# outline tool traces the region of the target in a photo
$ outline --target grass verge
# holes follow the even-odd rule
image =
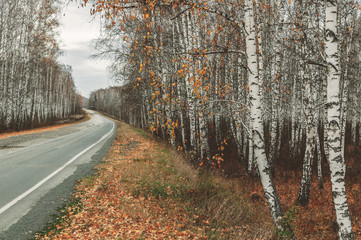
[[[51,224],[42,232],[37,234],[36,239],[269,239],[274,237],[273,228],[266,208],[262,202],[255,204],[247,194],[242,192],[242,187],[237,181],[227,180],[220,176],[192,168],[178,153],[155,141],[145,132],[123,123],[118,123],[117,136],[107,155],[97,167],[96,174],[86,178],[79,182],[74,193],[75,204],[68,204],[56,218],[57,222]]]

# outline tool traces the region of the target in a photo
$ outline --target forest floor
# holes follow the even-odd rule
[[[335,240],[339,239],[337,232],[338,229],[334,207],[332,200],[332,195],[330,179],[329,175],[324,176],[323,183],[323,189],[319,189],[317,181],[317,177],[314,177],[312,182],[309,203],[307,206],[300,206],[295,204],[297,200],[301,179],[301,172],[298,173],[290,172],[276,175],[275,182],[276,186],[283,208],[297,239],[315,239]],[[355,239],[361,240],[361,184],[359,177],[351,180],[346,178],[346,183],[348,203],[352,218],[353,228],[355,235]],[[261,196],[262,196],[263,190],[260,184],[256,183],[253,192]],[[252,187],[247,190],[250,191]]]
[[[172,150],[164,144],[156,141],[147,133],[123,123],[118,122],[117,135],[107,155],[96,168],[96,173],[79,181],[73,195],[72,201],[65,205],[43,231],[37,234],[36,239],[274,239],[287,238],[288,232],[276,234],[269,215],[268,207],[264,200],[262,188],[257,178],[243,177],[235,179],[228,179],[218,174],[192,168],[181,154]],[[276,175],[276,184],[286,216],[298,239],[338,239],[329,181],[325,179],[324,190],[318,190],[316,181],[312,184],[310,204],[306,207],[295,206],[299,184],[299,175],[290,173],[286,176]],[[361,195],[360,182],[347,182],[349,202],[356,234],[356,239],[360,239]]]
[[[75,115],[71,116],[68,118],[59,120],[53,124],[42,127],[26,130],[19,131],[15,131],[0,133],[0,139],[4,139],[9,138],[15,136],[25,135],[35,133],[39,133],[49,131],[56,130],[62,127],[73,125],[82,122],[86,121],[90,119],[89,115],[84,111],[84,113],[82,114]]]

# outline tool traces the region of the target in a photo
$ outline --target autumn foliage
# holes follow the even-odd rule
[[[229,176],[258,175],[257,167],[267,166],[259,173],[267,175],[268,179],[263,189],[273,193],[267,195],[275,225],[281,226],[277,221],[278,216],[289,230],[289,225],[279,205],[272,181],[273,177],[285,176],[283,180],[279,179],[276,185],[289,180],[292,172],[298,176],[302,170],[302,185],[292,183],[299,191],[297,200],[287,199],[289,204],[297,203],[307,208],[313,197],[327,188],[330,174],[334,181],[338,172],[343,176],[332,184],[343,183],[344,162],[336,159],[345,157],[349,178],[355,178],[357,174],[352,173],[360,170],[358,157],[352,164],[346,149],[353,148],[358,149],[361,142],[360,125],[361,102],[358,96],[361,90],[358,78],[361,64],[358,56],[360,27],[359,6],[358,1],[262,1],[184,1],[93,1],[92,14],[99,14],[104,20],[104,33],[95,45],[101,56],[111,56],[115,60],[110,69],[112,74],[124,86],[95,91],[90,98],[91,105],[133,125],[149,130],[159,137],[167,140],[174,149],[182,150],[194,166],[209,169],[217,169]],[[343,204],[335,205],[338,210],[338,218],[349,215],[344,191],[340,188],[336,196],[342,196]],[[331,121],[338,130],[339,135],[329,142]],[[331,70],[337,78],[336,91],[329,87],[332,79],[328,76]],[[349,220],[343,230],[348,236],[344,239],[352,239],[351,224]],[[329,155],[329,146],[339,140],[337,154]],[[319,191],[312,188],[314,176],[317,175]],[[337,122],[329,120],[331,110],[337,113]],[[335,20],[329,21],[325,24],[325,18],[332,16]],[[334,54],[327,55],[332,47]],[[344,225],[339,222],[334,229]],[[331,167],[333,174],[328,172],[331,163]],[[295,235],[299,234],[295,226]]]

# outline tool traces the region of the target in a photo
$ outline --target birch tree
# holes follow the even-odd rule
[[[340,239],[353,239],[352,227],[350,215],[347,202],[345,184],[344,180],[346,167],[344,156],[342,155],[341,148],[341,132],[340,85],[340,57],[339,52],[338,19],[338,2],[333,0],[326,0],[326,7],[325,32],[325,46],[326,60],[328,65],[327,84],[327,131],[329,155],[329,161],[331,176],[333,201],[335,206],[337,221],[339,228],[339,235]]]
[[[284,228],[281,224],[283,217],[281,206],[271,175],[269,163],[267,160],[265,151],[263,125],[261,101],[261,95],[259,79],[257,67],[256,35],[254,17],[253,0],[246,0],[245,5],[245,29],[247,33],[246,40],[247,65],[248,71],[248,79],[250,87],[250,110],[252,129],[252,135],[254,147],[254,153],[255,161],[257,162],[258,170],[263,187],[265,196],[269,206],[273,220],[279,229]]]
[[[358,78],[361,60],[357,51],[361,45],[357,37],[361,32],[361,19],[355,12],[356,8],[352,0],[338,6],[343,15],[333,20],[329,4],[319,0],[311,1],[228,1],[135,1],[93,1],[93,12],[104,16],[104,32],[110,33],[99,42],[99,50],[114,57],[113,76],[124,85],[118,88],[102,89],[93,93],[91,99],[96,109],[103,109],[125,121],[148,129],[156,135],[169,141],[174,148],[185,152],[194,166],[212,169],[219,167],[226,173],[243,175],[247,168],[251,174],[256,164],[275,225],[282,229],[283,215],[274,185],[271,170],[276,178],[291,171],[303,175],[299,192],[299,202],[307,205],[307,200],[311,195],[313,158],[317,156],[317,171],[320,188],[327,177],[322,179],[322,169],[329,161],[332,171],[335,196],[338,218],[346,214],[339,214],[341,208],[345,209],[343,181],[346,161],[336,149],[344,142],[346,147],[360,142],[360,133],[352,134],[352,129],[359,128],[360,123],[350,119],[360,115],[360,102],[357,97],[361,90]],[[341,36],[336,32],[338,23],[343,29]],[[344,113],[340,113],[341,98]],[[345,123],[353,123],[352,127],[345,127]],[[341,134],[336,131],[339,124]],[[352,135],[353,141],[346,139]]]
[[[0,76],[0,131],[21,130],[41,126],[80,112],[80,106],[78,100],[78,96],[71,73],[71,69],[63,65],[56,60],[60,52],[55,30],[59,23],[57,19],[59,9],[56,1],[37,1],[33,0],[25,1],[16,1],[1,1],[0,4]]]

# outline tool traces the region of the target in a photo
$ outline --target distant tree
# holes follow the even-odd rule
[[[22,1],[15,0],[13,1],[0,1],[0,8],[0,127],[0,131],[25,129],[41,125],[59,118],[63,118],[79,111],[79,105],[76,91],[72,77],[70,68],[62,65],[56,60],[60,52],[55,31],[59,24],[57,18],[59,9],[55,1],[49,1],[45,0],[37,1],[36,0]]]

